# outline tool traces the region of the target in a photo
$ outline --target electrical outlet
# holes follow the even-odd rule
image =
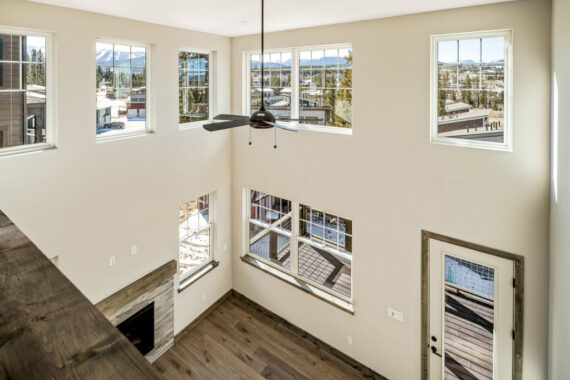
[[[225,252],[227,249],[227,245],[225,242],[223,247],[224,249]]]
[[[205,302],[206,300],[206,294],[203,294],[201,298],[202,298],[202,302]]]
[[[398,320],[396,321],[402,322],[404,321],[403,314],[403,313],[388,307],[387,310],[387,315],[392,318]]]
[[[136,255],[137,251],[137,246],[135,245],[134,244],[131,248],[131,255]]]
[[[115,256],[111,256],[109,260],[109,266],[113,266],[117,263],[116,262]]]
[[[352,338],[351,336],[347,336],[347,343],[348,345],[352,345]]]

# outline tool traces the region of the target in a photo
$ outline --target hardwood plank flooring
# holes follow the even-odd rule
[[[346,363],[318,345],[312,340],[300,335],[278,320],[258,310],[233,294],[217,307],[194,327],[177,339],[174,346],[153,364],[156,369],[170,379],[295,379],[299,380],[318,379],[334,380],[339,379],[381,379],[381,377],[364,373]]]

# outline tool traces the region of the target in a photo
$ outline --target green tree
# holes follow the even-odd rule
[[[446,115],[445,105],[446,101],[446,95],[445,91],[441,90],[439,90],[438,93],[438,116],[442,116]]]

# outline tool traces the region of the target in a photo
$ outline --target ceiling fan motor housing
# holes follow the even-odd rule
[[[260,110],[252,113],[249,119],[250,125],[251,127],[256,128],[264,129],[269,128],[273,128],[273,126],[265,123],[266,122],[275,123],[276,120],[274,115],[270,112],[265,110]]]

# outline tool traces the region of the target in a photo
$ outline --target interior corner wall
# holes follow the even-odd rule
[[[201,128],[178,130],[178,49],[183,48],[214,49],[217,57],[215,78],[217,111],[230,112],[230,77],[231,43],[229,38],[69,9],[16,0],[0,0],[0,25],[53,32],[55,47],[55,95],[57,150],[0,158],[0,207],[48,257],[59,256],[59,268],[93,302],[97,302],[178,256],[178,213],[180,204],[212,191],[216,192],[216,212],[215,256],[221,263],[217,268],[175,297],[175,333],[180,330],[231,288],[231,255],[223,247],[231,244],[231,148],[230,131],[211,134]],[[95,137],[95,43],[97,37],[151,43],[151,69],[153,125],[154,133],[140,137],[97,143]],[[116,266],[109,267],[109,256],[116,256]],[[137,255],[131,255],[131,245],[138,245]]]
[[[570,235],[568,234],[570,226],[570,44],[570,0],[552,0],[552,77],[551,81],[552,97],[551,137],[552,151],[551,213],[550,226],[550,286],[549,379],[554,380],[568,378],[570,374],[570,362],[567,357],[570,350],[570,278],[569,274],[570,264]]]
[[[353,46],[353,136],[303,131],[296,133],[277,131],[278,149],[273,149],[273,130],[253,130],[253,146],[248,145],[248,128],[236,129],[232,134],[233,212],[233,285],[235,289],[305,330],[391,379],[418,379],[420,374],[420,266],[421,248],[420,231],[424,229],[522,255],[525,259],[524,379],[544,379],[547,373],[549,194],[549,139],[550,1],[528,0],[274,33],[266,35],[266,48],[274,48],[351,42]],[[512,28],[514,41],[514,149],[511,153],[429,144],[430,35]],[[242,190],[245,186],[346,216],[353,220],[353,287],[355,315],[350,315],[242,262],[238,254],[243,253]],[[243,51],[259,49],[259,36],[245,36],[232,39],[232,107],[234,113],[242,113],[243,70]],[[403,324],[387,317],[387,306],[403,312]],[[279,15],[266,14],[266,23]],[[352,336],[352,345],[347,344],[347,335]]]

